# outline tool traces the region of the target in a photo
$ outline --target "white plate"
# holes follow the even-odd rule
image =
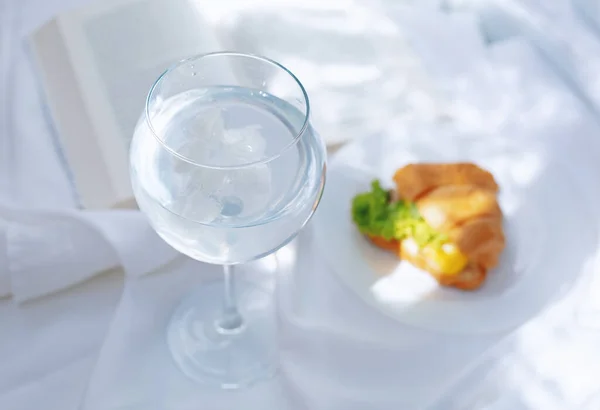
[[[412,138],[403,137],[363,139],[345,147],[329,164],[327,187],[314,222],[317,245],[329,265],[342,282],[363,299],[382,312],[405,324],[432,330],[461,333],[480,333],[501,331],[521,324],[555,298],[574,281],[596,242],[596,229],[588,206],[573,180],[569,178],[572,169],[564,165],[561,155],[530,142],[529,147],[519,146],[509,140],[442,138],[432,140],[426,135],[415,134]],[[468,292],[439,287],[431,276],[407,263],[398,261],[394,256],[374,247],[359,234],[351,219],[351,201],[355,194],[368,190],[372,178],[379,178],[385,186],[392,187],[391,177],[396,169],[408,163],[433,161],[472,161],[492,172],[500,185],[499,201],[505,215],[504,223],[507,242],[499,267],[489,273],[486,283],[478,291]]]

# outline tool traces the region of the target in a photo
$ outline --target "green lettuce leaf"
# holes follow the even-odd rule
[[[429,244],[441,246],[448,238],[431,228],[420,215],[415,204],[407,201],[390,201],[390,192],[383,189],[377,179],[371,183],[371,191],[359,194],[353,198],[352,207],[352,217],[360,232],[367,235],[383,237],[387,240],[400,240],[410,237],[414,239],[420,247]]]

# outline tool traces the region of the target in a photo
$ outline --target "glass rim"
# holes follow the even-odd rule
[[[300,80],[287,68],[281,64],[269,58],[263,56],[247,53],[231,51],[218,51],[208,53],[198,54],[179,60],[167,68],[153,83],[146,97],[144,112],[146,124],[154,137],[161,145],[166,150],[179,159],[185,162],[198,167],[210,169],[224,170],[231,169],[242,169],[262,164],[268,163],[278,158],[297,143],[309,127],[310,109],[310,104],[308,95]],[[228,57],[226,56],[243,57],[261,61],[269,64],[281,69],[291,77],[299,87],[303,95],[305,103],[306,109],[304,116],[304,120],[301,128],[290,142],[273,155],[262,159],[237,165],[217,165],[203,164],[193,160],[183,155],[167,145],[159,136],[152,124],[150,117],[150,101],[153,96],[156,89],[171,72],[190,62],[212,57]]]

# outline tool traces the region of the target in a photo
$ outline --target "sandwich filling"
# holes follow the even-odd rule
[[[458,274],[468,265],[468,259],[455,244],[451,242],[448,236],[432,228],[419,213],[417,206],[414,202],[402,200],[393,200],[391,191],[384,190],[376,179],[371,185],[371,190],[355,196],[352,203],[352,218],[361,233],[372,238],[382,238],[387,241],[397,241],[399,249],[396,251],[414,255],[421,254],[425,260],[428,266],[435,271],[449,275]]]

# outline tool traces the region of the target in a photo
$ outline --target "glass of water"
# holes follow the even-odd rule
[[[147,98],[145,112],[136,127],[130,152],[132,186],[140,209],[145,213],[156,232],[175,249],[199,261],[222,265],[224,272],[223,281],[207,283],[191,293],[176,309],[167,329],[168,344],[174,360],[185,374],[196,381],[212,383],[225,388],[237,388],[272,375],[276,368],[278,356],[275,313],[269,292],[257,285],[236,277],[235,266],[269,255],[293,239],[315,211],[324,187],[326,156],[325,145],[309,124],[310,107],[307,94],[299,80],[282,65],[263,57],[230,52],[221,52],[196,56],[179,62],[163,73],[153,85]]]

